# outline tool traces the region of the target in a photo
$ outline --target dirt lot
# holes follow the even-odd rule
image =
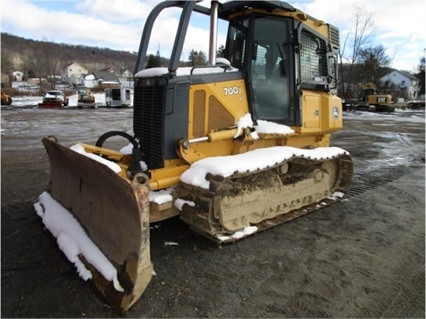
[[[406,110],[391,114],[345,113],[345,129],[333,136],[332,143],[348,150],[354,158],[355,173],[352,189],[345,201],[233,244],[219,247],[196,234],[177,218],[157,224],[151,230],[151,252],[156,274],[141,299],[128,313],[129,317],[420,317],[425,318],[425,126],[424,111]],[[54,133],[67,146],[77,141],[94,142],[98,136],[109,130],[128,130],[132,125],[132,110],[70,110],[2,109],[1,206],[1,317],[116,317],[115,313],[100,300],[90,284],[80,280],[74,267],[59,250],[53,237],[45,230],[33,207],[38,195],[46,189],[49,177],[49,163],[40,142],[41,137]],[[164,245],[172,241],[179,245]]]

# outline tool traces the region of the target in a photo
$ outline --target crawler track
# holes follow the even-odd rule
[[[184,205],[180,217],[196,231],[218,242],[226,242],[235,241],[252,233],[234,236],[236,232],[251,226],[257,226],[257,232],[283,223],[332,204],[338,202],[349,189],[353,171],[352,161],[349,155],[341,155],[335,158],[326,160],[314,160],[298,157],[279,163],[273,167],[252,173],[236,173],[226,178],[219,176],[208,176],[211,188],[207,190],[182,183],[176,190],[175,196],[194,203],[194,206]]]

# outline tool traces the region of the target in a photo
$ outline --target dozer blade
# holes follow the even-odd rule
[[[52,196],[77,219],[90,238],[117,270],[118,281],[125,292],[116,291],[111,281],[106,280],[100,272],[84,258],[79,256],[81,260],[92,273],[94,285],[116,311],[122,313],[138,300],[152,278],[152,268],[150,257],[149,224],[149,179],[142,174],[137,174],[131,182],[122,178],[108,167],[98,162],[61,145],[45,137],[42,141],[49,156],[51,168],[49,191]]]

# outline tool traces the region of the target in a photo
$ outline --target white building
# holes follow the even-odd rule
[[[385,85],[394,84],[399,90],[404,91],[407,95],[409,100],[417,98],[419,87],[419,79],[411,74],[405,71],[401,71],[393,70],[392,72],[386,75],[378,80]]]
[[[124,87],[129,88],[133,88],[134,85],[133,80],[133,74],[127,69],[121,71],[121,75],[118,76],[118,78],[123,88]]]
[[[73,84],[77,85],[81,83],[77,83],[77,79],[80,79],[81,75],[89,73],[88,72],[88,70],[84,67],[76,62],[73,63],[65,67],[61,70],[61,78],[62,82],[68,82],[69,84]]]
[[[14,81],[18,81],[19,82],[23,81],[23,79],[24,73],[20,71],[15,71],[12,73]]]

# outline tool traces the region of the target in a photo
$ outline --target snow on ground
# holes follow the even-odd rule
[[[14,96],[16,97],[12,97],[12,102],[11,106],[14,107],[38,106],[38,104],[43,102],[43,96]],[[103,93],[92,93],[95,97],[95,103],[101,105],[105,105],[105,94]],[[77,106],[77,98],[78,100],[77,94],[73,94],[73,95],[68,96],[69,100],[69,103],[67,107],[73,107]]]
[[[13,107],[17,107],[34,105],[38,105],[38,103],[42,103],[43,99],[43,97],[41,96],[15,96],[17,97],[12,97],[12,102],[11,106]]]
[[[398,122],[413,122],[420,123],[425,122],[425,109],[420,109],[416,110],[410,109],[402,109],[396,108],[395,112],[389,113],[385,113],[365,112],[361,111],[351,112],[343,112],[343,119],[357,120],[368,121],[375,121],[379,124],[384,122],[388,120]]]
[[[229,236],[225,235],[221,235],[219,234],[215,236],[222,242],[226,242],[228,241],[237,240],[246,237],[255,233],[258,229],[258,227],[254,226],[248,226],[243,229],[239,231],[238,231],[233,234]]]

